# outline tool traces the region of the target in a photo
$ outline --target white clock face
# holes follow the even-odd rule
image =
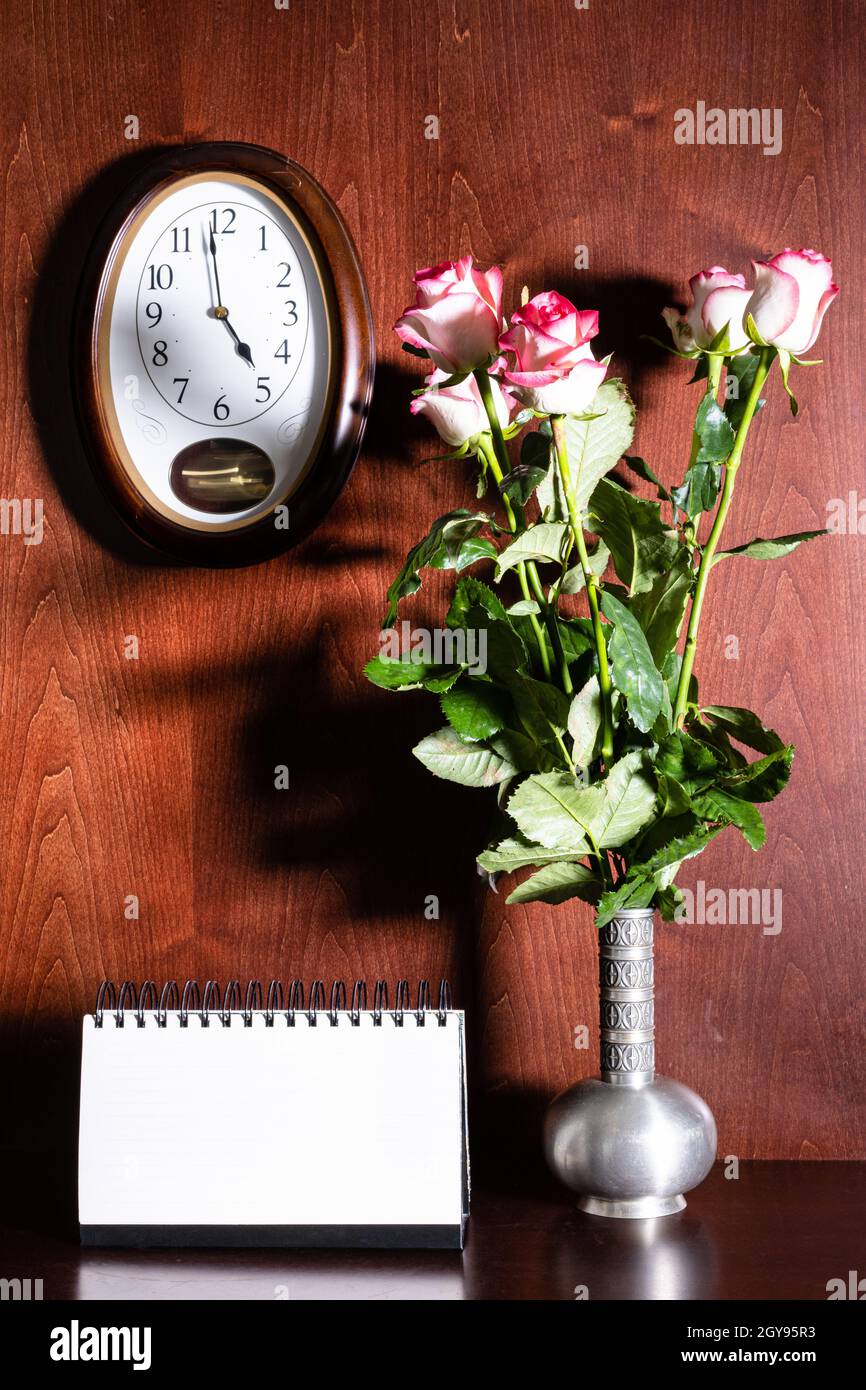
[[[164,514],[202,529],[227,529],[252,522],[292,494],[315,451],[328,407],[331,343],[324,290],[306,235],[277,197],[251,179],[229,173],[191,176],[177,181],[167,195],[154,197],[132,228],[114,268],[103,389],[111,400],[127,466],[141,492]]]

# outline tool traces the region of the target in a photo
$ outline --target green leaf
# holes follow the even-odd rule
[[[551,441],[550,436],[538,431],[526,433],[521,443],[520,454],[520,465],[528,469],[539,470],[545,475],[548,471],[550,460]]]
[[[560,563],[564,545],[568,536],[568,526],[564,523],[551,523],[541,522],[530,527],[518,537],[499,554],[497,564],[497,578],[501,577],[504,572],[522,562],[528,561]]]
[[[712,392],[708,391],[703,398],[696,413],[695,430],[699,440],[699,448],[696,462],[701,463],[723,463],[729,456],[734,444],[734,431],[729,420],[714,398]]]
[[[530,500],[534,492],[547,476],[550,462],[550,440],[538,432],[532,432],[524,435],[521,445],[520,462],[505,475],[499,489],[506,494],[512,502],[524,507]]]
[[[590,502],[589,529],[596,530],[611,551],[617,575],[633,594],[649,590],[659,575],[667,572],[675,562],[679,549],[679,543],[675,532],[663,526],[660,514],[660,504],[635,497],[604,477],[596,487]]]
[[[463,668],[457,665],[436,665],[417,660],[411,655],[399,658],[393,658],[379,654],[365,665],[364,674],[374,685],[387,690],[405,690],[423,688],[437,692],[450,688],[460,676]]]
[[[628,609],[608,592],[602,592],[601,605],[604,615],[615,627],[609,646],[613,682],[626,698],[631,719],[642,732],[649,732],[661,709],[663,697],[663,683],[638,620]]]
[[[727,364],[727,384],[724,411],[734,432],[739,428],[752,387],[761,356],[750,352],[731,358]],[[761,399],[756,408],[756,412],[765,404]]]
[[[694,428],[698,443],[697,452],[682,484],[671,491],[672,502],[692,518],[713,508],[721,486],[721,465],[731,453],[735,436],[729,419],[711,391],[706,391],[698,407]]]
[[[829,535],[828,530],[816,530],[786,535],[770,539],[756,538],[746,544],[715,553],[713,564],[734,555],[741,555],[761,560],[775,559],[789,554],[805,541]]]
[[[571,777],[564,773],[549,773],[528,777],[518,788],[508,803],[508,811],[525,837],[548,848],[556,848],[577,856],[589,850],[584,827],[599,813],[602,797],[598,787],[577,787]]]
[[[569,710],[569,700],[558,688],[543,680],[537,680],[517,670],[501,673],[500,677],[510,690],[519,719],[532,738],[542,744],[554,739],[554,729],[562,733],[567,725]]]
[[[601,782],[595,784],[587,790],[601,793],[597,807],[588,824],[588,828],[599,848],[619,848],[633,838],[652,817],[656,802],[656,788],[650,775],[647,759],[643,750],[636,750],[619,759]]]
[[[511,702],[507,694],[489,682],[464,678],[449,691],[442,695],[440,702],[443,713],[451,726],[462,739],[476,742],[491,737],[505,727],[511,714]]]
[[[639,860],[630,866],[630,873],[636,872],[648,876],[655,876],[702,852],[722,827],[706,826],[694,813],[660,820],[654,824],[639,845]]]
[[[570,569],[554,587],[555,592],[572,595],[578,593],[586,586],[582,567],[578,565]],[[593,549],[588,551],[589,567],[590,573],[600,577],[607,566],[610,556],[610,552],[602,540],[598,539]]]
[[[519,769],[506,757],[490,748],[464,742],[449,725],[437,732],[426,737],[413,750],[414,756],[432,773],[438,777],[470,787],[491,787],[516,774]]]
[[[794,752],[793,745],[787,745],[751,763],[739,771],[726,776],[719,781],[720,788],[750,802],[765,802],[774,799],[788,783]]]
[[[635,422],[635,409],[623,382],[617,378],[602,383],[593,401],[594,418],[586,419],[567,415],[564,430],[569,467],[577,512],[582,517],[586,513],[591,496],[599,480],[613,468],[632,442]]]
[[[593,676],[573,698],[568,714],[567,729],[573,741],[572,758],[578,767],[587,767],[595,759],[602,722],[602,709],[598,677]]]
[[[709,360],[706,354],[699,352],[695,364],[695,368],[692,376],[686,384],[691,385],[708,378],[708,364]]]
[[[568,861],[559,861],[542,868],[514,890],[506,900],[509,905],[535,901],[558,904],[575,897],[591,902],[597,902],[602,886],[600,878],[582,864]]]
[[[696,811],[707,820],[716,820],[737,826],[752,849],[757,851],[765,842],[765,827],[761,816],[754,805],[720,789],[712,787],[694,799],[693,803]]]
[[[458,582],[446,619],[448,626],[455,628],[466,627],[466,616],[471,609],[480,607],[490,618],[508,623],[508,617],[505,607],[495,592],[480,581],[472,577],[464,576]]]
[[[658,576],[651,588],[633,597],[627,605],[642,629],[654,663],[661,670],[669,653],[676,645],[694,579],[694,574],[685,549],[681,546],[670,571]]]
[[[509,622],[490,619],[481,608],[469,609],[467,616],[467,630],[475,632],[479,651],[483,652],[486,674],[507,687],[527,661],[526,650],[519,634]]]
[[[483,526],[490,525],[493,519],[482,513],[472,513],[463,508],[437,517],[426,537],[411,549],[400,571],[388,589],[387,594],[389,605],[383,624],[384,629],[393,625],[400,600],[417,592],[421,586],[421,570],[426,567],[460,570],[478,558],[490,558],[498,553],[489,541],[480,547],[475,541],[478,532]]]
[[[509,618],[537,615],[541,612],[539,604],[534,600],[520,600],[509,607],[507,611]]]
[[[608,924],[617,914],[625,909],[647,907],[651,904],[655,895],[655,884],[650,880],[639,877],[633,880],[627,877],[621,884],[603,894],[599,900],[596,918],[596,926],[600,928]]]
[[[537,867],[561,861],[563,852],[561,848],[549,849],[532,843],[521,836],[503,839],[498,845],[486,849],[477,859],[477,863],[488,873],[508,873],[524,867]]]
[[[663,486],[651,467],[642,458],[623,454],[623,461],[634,474],[655,487],[658,498],[663,501],[671,501],[671,496],[667,489]]]
[[[697,461],[688,469],[683,484],[672,489],[672,502],[689,517],[693,518],[713,508],[721,486],[721,466],[715,462]]]
[[[782,740],[775,732],[766,728],[758,716],[750,710],[738,707],[708,706],[701,710],[702,717],[708,717],[731,736],[748,747],[762,753],[772,753],[784,748]]]
[[[527,661],[527,653],[518,628],[518,623],[511,622],[505,608],[494,592],[475,579],[465,578],[460,580],[446,618],[447,625],[452,629],[463,629],[474,634],[476,648],[485,661],[487,674],[505,684],[514,673],[523,668]]]
[[[692,808],[692,800],[685,788],[672,776],[662,773],[657,773],[659,801],[659,807],[662,819],[674,817],[691,812]]]
[[[658,911],[664,921],[673,922],[678,920],[678,914],[685,904],[684,891],[672,884],[659,888],[656,894],[655,900]]]
[[[738,748],[734,747],[726,731],[718,725],[699,717],[688,724],[688,731],[692,738],[708,746],[719,758],[724,771],[735,771],[747,765],[747,760]]]
[[[798,414],[799,406],[789,382],[789,375],[792,357],[789,351],[778,347],[777,355],[784,388],[789,399],[790,409],[793,416]]]
[[[587,652],[596,650],[591,620],[583,618],[566,620],[558,617],[557,626],[561,643],[566,660],[569,664],[582,656]]]
[[[657,773],[672,777],[691,794],[703,790],[713,782],[723,766],[713,750],[681,730],[670,735],[659,745],[654,762]]]
[[[561,754],[543,746],[523,732],[508,728],[501,731],[489,740],[491,749],[514,767],[519,774],[547,772],[555,771],[561,767]]]
[[[469,536],[463,540],[453,557],[453,561],[436,568],[452,568],[459,572],[480,560],[496,560],[499,552],[494,544],[485,537],[477,536]]]
[[[540,509],[542,521],[547,523],[568,522],[568,510],[556,462],[551,460],[546,476],[537,487],[536,498]],[[550,440],[547,444],[550,449]]]

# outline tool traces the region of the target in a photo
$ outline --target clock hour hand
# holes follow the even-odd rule
[[[209,246],[213,262],[216,294],[218,301],[214,311],[216,318],[224,322],[236,344],[238,354],[252,367],[254,367],[250,346],[242,341],[229,320],[229,311],[222,303],[218,272],[216,246],[212,228],[209,235]]]
[[[228,318],[228,311],[223,306],[219,306],[215,311],[217,317],[222,319],[236,343],[236,349],[239,355],[253,367],[254,367],[250,346],[241,340]]]

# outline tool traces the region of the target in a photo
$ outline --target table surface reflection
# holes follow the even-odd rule
[[[615,1221],[582,1215],[553,1185],[532,1193],[476,1191],[465,1252],[148,1250],[82,1250],[46,1207],[40,1220],[16,1213],[8,1198],[0,1235],[0,1277],[42,1278],[44,1299],[189,1300],[465,1300],[575,1300],[827,1299],[827,1281],[864,1267],[863,1220],[866,1209],[866,1163],[743,1162],[735,1179],[721,1163],[678,1215],[651,1221]]]

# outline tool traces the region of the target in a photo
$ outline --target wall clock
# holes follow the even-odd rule
[[[239,143],[209,143],[165,151],[150,164],[113,208],[91,252],[82,287],[74,353],[76,399],[97,478],[128,525],[151,546],[176,559],[211,565],[245,563],[266,558],[298,541],[322,517],[347,479],[359,450],[371,393],[374,367],[373,331],[363,271],[348,231],[325,191],[298,165],[271,151]]]

